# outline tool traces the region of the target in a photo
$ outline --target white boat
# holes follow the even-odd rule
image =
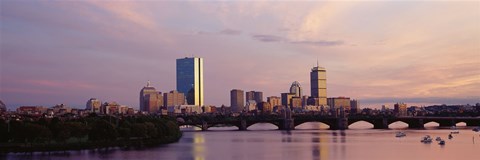
[[[441,140],[441,142],[440,140],[438,144],[441,145],[445,145],[445,141],[443,140]]]
[[[403,132],[397,132],[395,136],[398,137],[404,137],[407,135]]]

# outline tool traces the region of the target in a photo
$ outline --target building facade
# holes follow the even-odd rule
[[[299,82],[295,81],[296,82],[293,82],[290,88],[290,93],[296,94],[295,95],[295,97],[302,97],[302,89]]]
[[[350,102],[350,98],[348,97],[336,97],[332,98],[328,98],[327,102],[331,109],[336,110],[342,108],[347,112],[349,112],[351,109]]]
[[[319,67],[317,63],[317,67],[312,68],[311,72],[310,72],[311,92],[311,97],[316,98],[318,98],[318,103],[319,105],[323,105],[327,104],[327,93],[326,74],[326,69],[322,67]]]
[[[140,94],[140,111],[147,112],[153,112],[158,111],[158,107],[159,109],[163,104],[163,99],[160,91],[158,93],[154,87],[150,85],[150,81],[148,81],[146,86],[141,89]]]
[[[245,106],[244,102],[244,91],[239,89],[233,89],[232,91],[231,89],[230,96],[231,106],[232,112],[241,112],[243,111]]]
[[[203,59],[195,57],[184,57],[186,58],[176,59],[176,83],[178,91],[185,94],[187,102],[187,104],[191,105],[204,106],[204,93],[203,63]]]
[[[163,105],[164,107],[173,106],[185,105],[186,103],[186,99],[184,93],[181,93],[175,90],[163,94],[163,99],[164,104]]]
[[[246,92],[245,95],[245,102],[247,102],[251,100],[253,100],[257,103],[263,102],[263,92],[255,91],[248,91],[250,92]]]
[[[281,98],[277,96],[269,96],[271,97],[267,97],[267,102],[271,104],[270,105],[272,108],[277,106],[281,106],[282,105],[281,102]]]
[[[407,104],[403,103],[396,103],[394,106],[394,113],[398,116],[407,116]]]
[[[88,100],[86,104],[86,110],[88,110],[94,113],[101,113],[101,108],[102,104],[100,100],[96,98],[92,98]]]

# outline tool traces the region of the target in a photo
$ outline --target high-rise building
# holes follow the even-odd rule
[[[176,77],[177,75],[176,83],[178,91],[185,94],[187,100],[187,104],[191,105],[202,106],[204,105],[204,88],[203,83],[204,85],[203,78],[203,58],[191,57],[192,58],[184,57],[186,58],[176,59]]]
[[[163,98],[164,98],[163,102],[164,102],[163,106],[166,107],[173,106],[177,106],[184,105],[185,103],[185,98],[184,93],[181,93],[175,90],[173,90],[168,93],[164,93]]]
[[[350,99],[351,113],[358,113],[360,111],[359,108],[359,104],[358,100],[354,99],[352,99],[351,101]]]
[[[271,103],[265,102],[260,102],[262,103],[257,103],[257,106],[258,110],[259,110],[264,113],[269,113],[273,111],[273,107],[269,104]]]
[[[101,108],[102,104],[101,101],[96,98],[92,98],[88,100],[86,104],[86,109],[92,111],[90,112],[99,113],[101,112]]]
[[[319,105],[323,105],[327,104],[327,93],[326,74],[326,69],[322,67],[319,67],[317,63],[317,67],[312,68],[311,72],[310,72],[311,92],[311,97],[316,98],[320,98],[318,99],[318,103]]]
[[[399,116],[407,116],[407,104],[403,103],[396,103],[394,106],[394,113]]]
[[[296,94],[295,95],[295,97],[302,97],[302,89],[299,82],[295,81],[296,82],[293,82],[290,88],[290,93]]]
[[[267,97],[267,102],[271,104],[270,105],[272,108],[278,106],[282,105],[281,102],[281,98],[277,96],[269,96],[271,97]]]
[[[241,112],[243,111],[245,106],[244,103],[244,90],[234,89],[230,91],[231,105],[232,112]]]
[[[263,102],[263,92],[255,91],[248,91],[250,92],[246,92],[245,95],[245,99],[246,99],[245,101],[247,102],[251,100],[253,100],[257,103]]]
[[[140,92],[140,111],[149,112],[157,112],[159,109],[163,104],[163,100],[162,95],[161,93],[156,91],[156,89],[152,86],[150,86],[150,81],[148,81],[147,84],[147,86],[143,87]]]
[[[298,97],[294,96],[296,97],[292,97],[290,100],[290,105],[291,109],[301,109],[302,107],[302,98]]]

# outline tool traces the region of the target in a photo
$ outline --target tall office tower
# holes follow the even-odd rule
[[[101,112],[101,108],[102,104],[101,101],[96,98],[92,98],[88,100],[86,105],[86,109],[91,111],[95,113],[99,113]]]
[[[326,105],[327,103],[327,91],[326,76],[326,72],[325,68],[321,67],[318,66],[318,62],[317,64],[317,67],[312,68],[311,72],[310,72],[311,92],[311,97],[314,98],[318,98],[318,104],[321,105]]]
[[[245,102],[247,102],[251,100],[255,100],[254,93],[255,95],[255,91],[248,91],[250,92],[245,92]]]
[[[257,103],[259,103],[263,101],[263,92],[255,91],[250,91],[245,93],[246,95],[246,102],[251,101],[249,100],[253,100]]]
[[[257,102],[255,103],[259,103],[263,102],[263,92],[258,92],[258,91],[254,93],[254,100]]]
[[[234,89],[230,91],[231,105],[232,112],[239,112],[243,111],[245,106],[244,103],[244,99],[243,94],[244,96],[244,90]]]
[[[204,105],[204,98],[203,65],[203,58],[191,57],[192,58],[184,57],[186,58],[176,59],[176,74],[177,78],[176,80],[177,90],[185,94],[187,100],[187,104],[191,105],[202,106]]]
[[[296,94],[295,95],[295,97],[302,97],[302,89],[299,82],[295,81],[296,82],[293,82],[290,88],[290,93]]]
[[[164,97],[164,102],[163,106],[166,107],[173,106],[177,106],[184,105],[185,103],[185,98],[184,93],[181,93],[175,90],[173,90],[168,93],[164,93],[163,99]]]
[[[143,87],[140,92],[140,111],[151,112],[156,112],[161,105],[163,105],[163,99],[161,93],[156,91],[156,90],[154,87],[150,86],[150,81],[148,81],[147,84],[147,86]]]

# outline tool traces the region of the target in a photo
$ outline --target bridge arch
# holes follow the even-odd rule
[[[256,122],[258,123],[253,123],[246,126],[247,130],[276,130],[280,129],[280,128],[279,124],[277,124],[270,122]],[[262,127],[267,127],[271,129],[257,129],[258,127],[258,125],[267,125]]]
[[[374,127],[374,123],[368,121],[362,120],[357,120],[359,121],[355,121],[350,123],[350,122],[349,120],[349,124],[348,128],[351,129],[373,129]]]
[[[441,126],[441,124],[439,122],[435,121],[427,121],[425,122],[424,123],[424,127],[429,128],[436,128]]]
[[[332,124],[329,123],[324,121],[304,121],[306,122],[295,123],[295,128],[297,129],[301,129],[305,127],[307,126],[305,125],[312,124],[319,124],[311,128],[307,128],[310,129],[330,129],[332,128]],[[324,126],[326,127],[322,127],[322,125]]]
[[[388,123],[388,128],[394,129],[403,128],[408,128],[410,127],[409,123],[401,120],[396,120],[398,121],[393,121]]]
[[[239,126],[235,125],[236,124],[224,123],[219,123],[217,124],[213,124],[208,126],[208,130],[212,130],[225,131],[234,130],[238,130],[240,129]]]
[[[185,131],[195,131],[202,130],[202,127],[199,125],[182,124],[181,124],[179,126],[180,130]]]

